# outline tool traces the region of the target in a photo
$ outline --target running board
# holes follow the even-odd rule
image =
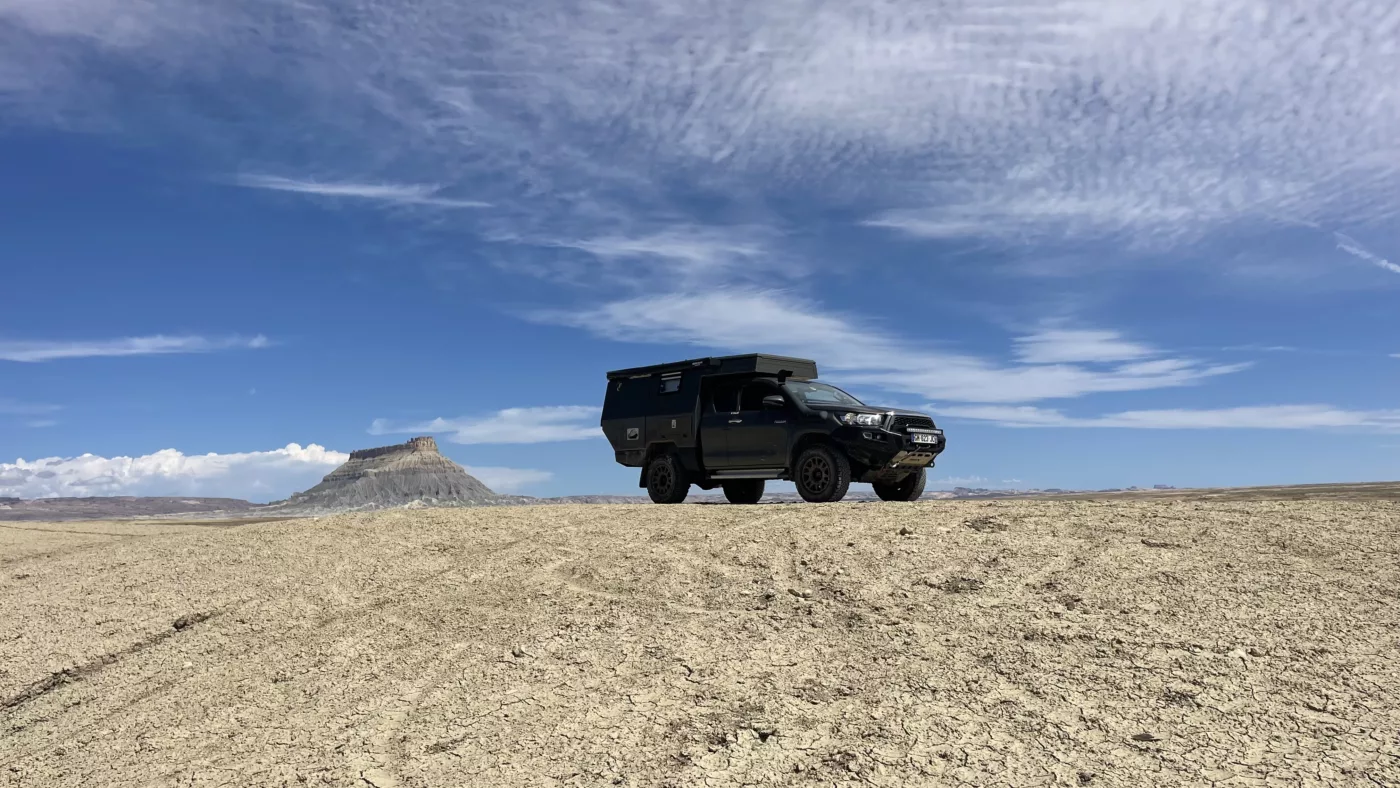
[[[777,469],[754,469],[723,471],[718,471],[710,474],[710,479],[715,480],[760,479],[778,479],[786,470],[778,467]]]

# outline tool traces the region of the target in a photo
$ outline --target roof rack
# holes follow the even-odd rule
[[[668,363],[609,371],[606,376],[609,380],[646,377],[676,373],[698,368],[706,375],[751,374],[764,374],[798,380],[811,380],[817,378],[817,369],[814,360],[768,354],[745,354],[739,355],[691,359]]]

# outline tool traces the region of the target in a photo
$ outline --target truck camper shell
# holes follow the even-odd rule
[[[816,362],[806,359],[764,354],[748,354],[722,357],[710,357],[611,371],[606,374],[609,380],[624,378],[639,378],[695,371],[702,376],[729,374],[750,374],[789,378],[797,380],[811,380],[817,377]]]
[[[675,447],[687,468],[699,469],[699,461],[696,453],[702,396],[707,380],[718,377],[745,376],[805,381],[817,378],[817,364],[812,360],[767,354],[748,354],[731,356],[698,358],[669,363],[610,371],[600,426],[612,445],[617,462],[628,467],[641,467],[646,460],[648,447],[659,443]]]

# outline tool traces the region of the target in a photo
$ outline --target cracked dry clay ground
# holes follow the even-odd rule
[[[395,512],[231,527],[125,523],[25,524],[0,527],[0,786],[349,786],[1092,785],[1400,785],[1399,506],[1393,502],[1212,502],[1173,500],[725,506],[555,506]]]

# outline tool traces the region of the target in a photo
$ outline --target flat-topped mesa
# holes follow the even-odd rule
[[[286,505],[329,511],[381,508],[417,504],[452,506],[496,502],[500,497],[454,462],[440,454],[434,437],[414,437],[402,444],[353,451],[348,461],[325,476],[319,485],[288,499]]]
[[[351,451],[350,460],[365,460],[390,454],[414,452],[426,452],[438,455],[439,450],[434,437],[422,436],[412,438],[403,444]]]

